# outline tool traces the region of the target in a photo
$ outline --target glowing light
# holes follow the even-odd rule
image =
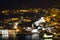
[[[41,17],[41,21],[44,22],[45,22],[44,17]]]
[[[34,23],[36,26],[39,26],[39,24],[45,22],[44,17],[40,17],[42,18],[40,19]]]
[[[17,27],[18,26],[14,26],[15,30]]]
[[[5,11],[2,11],[2,13],[5,13]]]
[[[19,32],[21,30],[17,29],[16,28],[16,32]]]
[[[30,22],[32,20],[28,19],[24,19],[25,22]]]
[[[45,10],[44,8],[43,12],[47,11]]]
[[[47,40],[54,40],[52,39],[44,39]]]
[[[48,13],[48,11],[45,12]]]
[[[56,33],[53,34],[56,35]]]
[[[41,29],[41,27],[38,27],[38,29]]]
[[[17,29],[18,22],[17,22],[15,23],[14,24],[14,28]]]
[[[12,20],[18,20],[18,18],[12,18]]]
[[[26,31],[30,31],[31,29],[31,27],[27,27],[26,30]]]
[[[29,27],[27,27],[27,29],[32,29]]]
[[[53,35],[48,35],[44,33],[44,36],[42,37],[48,38],[49,37],[53,37]]]
[[[52,25],[56,25],[57,23],[58,22],[53,22]]]
[[[46,30],[46,28],[42,28],[42,30]]]
[[[37,26],[39,25],[39,21],[35,21],[37,22],[33,23]]]
[[[57,16],[55,15],[57,14],[53,14],[53,17]]]
[[[33,33],[39,32],[38,31],[37,29],[33,29],[32,32]]]
[[[39,34],[32,34],[31,38],[32,36],[32,40],[39,40],[40,39]]]
[[[9,37],[8,32],[8,30],[2,30],[2,37],[4,38],[8,38]]]
[[[50,17],[46,17],[45,20],[45,21],[50,22],[51,18]]]

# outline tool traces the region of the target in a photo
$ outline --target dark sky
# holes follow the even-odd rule
[[[27,8],[47,8],[51,7],[55,5],[59,5],[60,3],[60,1],[58,0],[0,0],[0,9],[14,9]]]

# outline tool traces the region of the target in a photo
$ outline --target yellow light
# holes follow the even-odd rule
[[[30,20],[26,20],[26,22],[30,22]]]
[[[30,22],[32,20],[28,19],[25,19],[25,22]]]
[[[53,24],[58,24],[56,22]]]
[[[18,18],[12,18],[12,20],[18,20]]]
[[[51,22],[51,25],[57,25],[59,23],[55,22]]]
[[[58,28],[58,26],[55,26],[55,28]]]
[[[37,10],[33,10],[33,12],[37,13],[39,11]]]
[[[50,22],[51,18],[50,17],[46,17],[45,20],[45,21]]]
[[[30,12],[32,10],[18,10],[21,12]]]
[[[57,16],[55,15],[57,14],[53,14],[53,17]]]
[[[19,32],[21,30],[17,29],[16,28],[16,32]]]
[[[54,17],[58,15],[58,13],[54,12],[56,13],[51,13],[51,17]]]
[[[5,11],[2,11],[2,13],[5,13]]]

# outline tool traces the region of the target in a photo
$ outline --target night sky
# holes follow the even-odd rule
[[[28,8],[49,8],[55,6],[55,5],[59,5],[60,3],[60,1],[58,0],[0,0],[0,9],[15,9]]]

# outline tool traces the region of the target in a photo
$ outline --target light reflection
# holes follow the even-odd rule
[[[2,30],[2,37],[4,38],[8,38],[9,37],[8,30]]]
[[[39,40],[39,34],[32,34],[32,40]]]
[[[52,39],[44,39],[47,40],[54,40]]]
[[[31,40],[31,35],[26,35],[25,38],[25,40]]]

